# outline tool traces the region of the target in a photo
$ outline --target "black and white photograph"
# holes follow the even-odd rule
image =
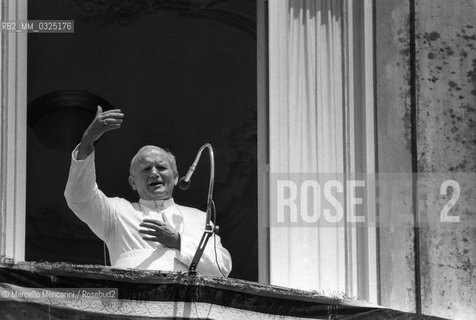
[[[0,0],[0,319],[464,319],[476,319],[476,0]]]

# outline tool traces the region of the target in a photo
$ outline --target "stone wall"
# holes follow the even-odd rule
[[[455,319],[475,318],[476,302],[472,299],[475,295],[476,277],[473,271],[476,259],[476,204],[474,199],[476,159],[476,25],[476,2],[469,0],[448,1],[444,0],[386,0],[376,2],[376,52],[378,136],[378,163],[380,172],[418,172],[420,184],[416,187],[409,184],[399,190],[411,190],[397,193],[382,188],[380,209],[381,215],[405,212],[418,215],[419,223],[417,233],[419,243],[415,246],[413,229],[409,224],[380,230],[380,259],[381,304],[408,311],[421,309],[422,313]],[[442,222],[442,208],[457,192],[455,186],[447,189],[447,194],[440,194],[440,187],[445,178],[456,181],[460,194],[456,204],[450,209],[449,216],[458,217],[459,222]],[[418,203],[412,201],[412,193],[417,193]],[[416,287],[415,280],[420,280],[421,285]],[[393,206],[386,203],[389,198]],[[418,258],[415,263],[414,252]],[[414,18],[414,27],[410,22]]]
[[[420,247],[422,289],[422,312],[450,318],[467,319],[474,318],[476,314],[475,288],[476,284],[476,275],[473,271],[476,260],[476,205],[474,201],[476,162],[476,3],[471,0],[448,1],[440,0],[417,0],[416,5],[416,54],[417,136],[417,156],[419,172],[448,173],[460,185],[461,195],[449,214],[460,217],[460,223],[440,223],[441,202],[431,196],[424,201],[419,201],[419,213],[422,219],[430,221],[430,227],[421,228]]]

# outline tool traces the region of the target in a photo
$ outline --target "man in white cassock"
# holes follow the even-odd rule
[[[65,191],[65,197],[70,208],[82,221],[86,223],[97,236],[105,242],[109,250],[111,263],[114,267],[172,271],[187,271],[192,261],[205,227],[206,213],[196,209],[177,205],[172,198],[173,190],[178,181],[178,173],[175,158],[170,152],[155,146],[143,146],[131,160],[129,182],[139,196],[139,201],[132,203],[122,198],[108,197],[97,187],[96,180],[94,158],[94,143],[107,131],[120,128],[124,117],[120,109],[104,111],[98,106],[96,116],[84,133],[80,143],[73,152],[68,180]],[[198,272],[211,275],[229,275],[232,265],[230,254],[221,244],[220,238],[216,235],[216,239],[211,238],[206,247],[197,268]]]

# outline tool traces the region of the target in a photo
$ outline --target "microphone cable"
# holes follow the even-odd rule
[[[107,259],[106,254],[107,256],[106,249],[106,244],[103,240],[103,254],[104,262],[104,266],[107,266]]]
[[[213,235],[214,241],[214,245],[215,261],[217,265],[218,269],[222,276],[226,278],[227,277],[222,270],[218,261],[217,253],[216,238],[216,233],[214,229]],[[212,204],[213,215],[213,219],[216,226],[216,209],[214,200],[212,198],[211,202]]]

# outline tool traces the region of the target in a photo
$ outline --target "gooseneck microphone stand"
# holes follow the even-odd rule
[[[218,232],[218,226],[212,226],[211,222],[211,218],[212,210],[214,210],[213,196],[214,178],[215,172],[214,157],[214,153],[211,144],[205,143],[199,150],[193,163],[190,167],[186,175],[180,179],[179,186],[182,189],[187,189],[190,184],[190,179],[192,174],[196,167],[201,156],[202,152],[207,147],[209,151],[210,165],[210,176],[208,194],[207,202],[206,219],[205,229],[196,252],[189,268],[189,275],[196,275],[196,270],[201,257],[202,256],[209,239],[215,232]]]

